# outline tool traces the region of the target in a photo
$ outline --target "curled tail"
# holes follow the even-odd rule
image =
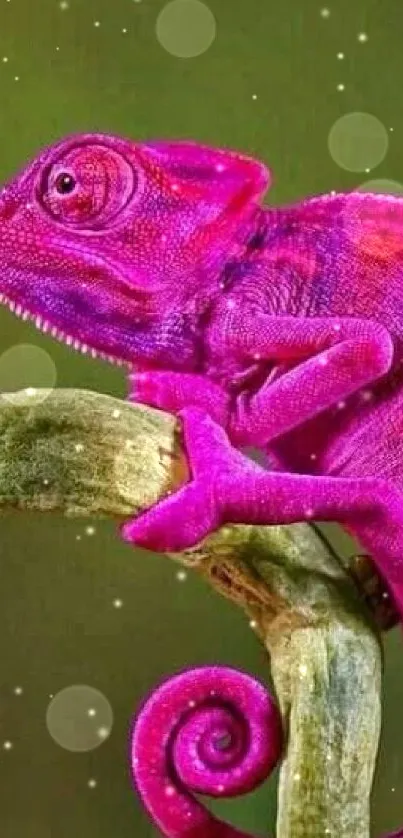
[[[248,675],[232,668],[217,666],[209,666],[184,671],[163,682],[145,703],[134,720],[130,740],[130,757],[133,779],[144,805],[155,824],[167,838],[251,838],[244,833],[217,819],[195,798],[193,794],[204,794],[216,797],[229,797],[248,792],[265,780],[279,759],[282,748],[282,730],[280,714],[271,696],[261,684]]]
[[[280,757],[283,740],[280,714],[271,696],[258,681],[236,669],[218,666],[209,666],[186,670],[165,681],[150,696],[134,719],[130,739],[130,758],[133,779],[144,805],[155,824],[166,838],[250,838],[252,837],[217,819],[193,795],[205,794],[217,797],[230,797],[250,791],[266,779]],[[403,838],[402,829],[382,838]]]

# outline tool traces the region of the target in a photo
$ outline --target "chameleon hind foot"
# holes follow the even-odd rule
[[[377,625],[381,631],[387,631],[393,628],[401,621],[392,596],[384,581],[378,572],[375,564],[368,554],[358,554],[351,557],[349,570],[358,587],[364,601],[374,617]]]

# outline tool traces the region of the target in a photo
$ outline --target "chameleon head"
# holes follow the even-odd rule
[[[262,163],[237,153],[186,142],[139,143],[106,134],[84,134],[69,137],[42,151],[25,169],[4,187],[0,195],[0,301],[20,316],[32,318],[37,326],[83,351],[89,350],[119,364],[140,361],[174,363],[190,361],[195,319],[217,290],[217,277],[220,268],[241,237],[237,234],[247,222],[268,185],[269,173]]]

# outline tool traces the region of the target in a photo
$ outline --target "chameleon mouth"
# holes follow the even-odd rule
[[[36,314],[20,304],[7,297],[4,293],[0,293],[0,304],[8,308],[11,312],[24,321],[32,321],[36,328],[42,332],[47,334],[82,354],[88,354],[94,358],[99,358],[117,366],[124,367],[131,369],[133,365],[128,361],[94,348],[82,341],[52,325],[50,321]]]

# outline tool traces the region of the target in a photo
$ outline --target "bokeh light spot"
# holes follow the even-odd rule
[[[56,743],[68,751],[85,752],[93,750],[101,745],[109,737],[113,724],[113,712],[110,704],[106,697],[98,690],[86,685],[73,685],[59,691],[52,699],[48,706],[46,716],[46,722],[49,733]]]
[[[356,191],[385,194],[398,195],[403,195],[403,183],[389,179],[383,179],[379,178],[366,181],[358,187]]]
[[[207,51],[215,39],[216,33],[216,26],[215,17],[207,5],[199,0],[173,0],[167,3],[158,16],[156,24],[156,35],[163,48],[173,56],[181,58],[190,58],[198,56]]]
[[[389,136],[386,128],[378,118],[368,113],[358,112],[352,112],[341,117],[333,124],[328,137],[328,146],[331,157],[343,169],[354,172],[359,172],[371,169],[380,164],[387,154],[389,142]]]
[[[11,402],[18,401],[18,391],[23,390],[36,401],[43,401],[54,387],[57,379],[57,372],[55,364],[47,351],[33,344],[20,343],[9,348],[0,355],[0,392],[3,398]],[[37,388],[43,391],[38,395]]]

